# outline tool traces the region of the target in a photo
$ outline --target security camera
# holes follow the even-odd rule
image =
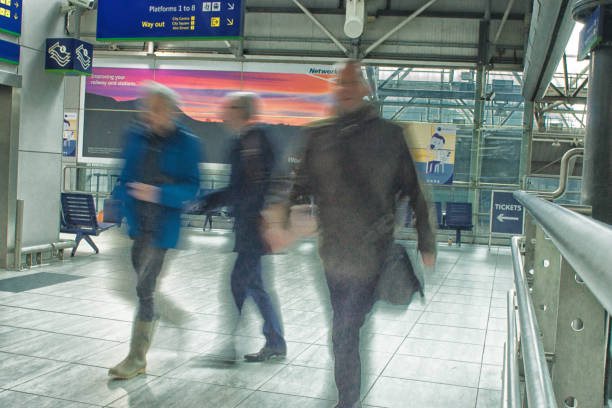
[[[95,0],[67,0],[71,7],[72,6],[89,10],[93,9],[95,2]]]

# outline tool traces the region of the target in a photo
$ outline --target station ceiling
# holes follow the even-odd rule
[[[372,65],[452,67],[474,68],[479,62],[489,63],[493,70],[522,71],[529,29],[529,18],[532,8],[532,0],[366,0],[367,18],[363,34],[357,39],[352,39],[344,34],[345,0],[245,0],[245,27],[243,40],[226,41],[168,41],[156,42],[153,47],[145,42],[100,43],[95,41],[96,10],[84,13],[80,21],[80,35],[83,40],[94,42],[98,55],[145,55],[153,53],[159,57],[289,62],[328,63],[349,57],[357,57]],[[421,13],[378,45],[374,44],[421,9]],[[321,27],[329,31],[329,36]]]

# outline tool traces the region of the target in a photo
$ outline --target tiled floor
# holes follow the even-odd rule
[[[182,250],[170,252],[157,297],[162,319],[148,357],[148,372],[129,381],[109,381],[106,371],[126,355],[135,302],[133,273],[128,263],[129,241],[116,229],[96,238],[102,253],[95,255],[83,244],[75,258],[19,272],[0,271],[0,279],[42,272],[77,275],[82,278],[22,292],[0,292],[0,407],[148,407],[330,408],[335,400],[329,339],[330,306],[314,242],[301,242],[286,253],[265,257],[264,268],[268,284],[273,287],[282,313],[289,350],[287,359],[281,362],[220,364],[210,357],[230,341],[233,306],[229,294],[229,274],[234,258],[231,234],[186,232]],[[366,407],[480,408],[499,407],[505,326],[505,296],[512,283],[510,249],[465,245],[461,248],[440,246],[436,272],[427,276],[426,298],[405,309],[378,303],[362,331],[363,399]],[[235,338],[239,353],[257,351],[262,344],[261,321],[252,303],[248,303]]]

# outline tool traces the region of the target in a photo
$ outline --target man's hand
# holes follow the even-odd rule
[[[127,193],[131,196],[138,200],[143,201],[154,203],[160,203],[160,188],[151,185],[135,182],[125,184],[128,188]]]
[[[433,267],[435,264],[435,254],[433,253],[421,253],[422,260],[424,265],[428,267]]]

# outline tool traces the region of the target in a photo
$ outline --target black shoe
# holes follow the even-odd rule
[[[245,360],[248,362],[259,362],[268,360],[273,359],[284,359],[286,356],[286,348],[277,348],[263,347],[260,351],[256,353],[248,354],[244,355]]]

